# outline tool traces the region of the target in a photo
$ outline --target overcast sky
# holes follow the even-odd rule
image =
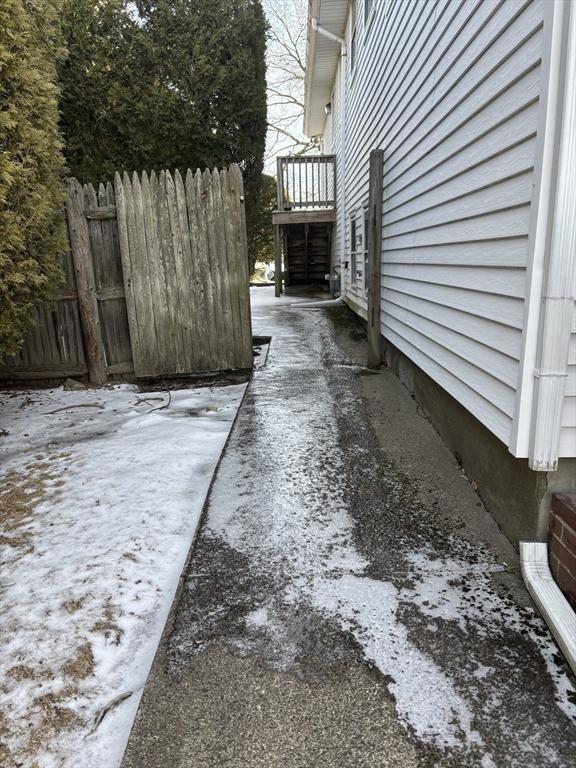
[[[297,141],[305,144],[307,140],[302,131],[303,75],[306,47],[306,28],[308,8],[308,0],[263,0],[263,5],[270,27],[267,53],[268,109],[268,122],[276,127],[268,130],[265,166],[265,172],[275,176],[275,159],[278,154],[296,154],[304,147],[295,145]]]

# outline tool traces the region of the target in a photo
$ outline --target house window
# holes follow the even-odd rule
[[[351,8],[351,34],[350,57],[350,61],[351,71],[354,71],[356,62],[357,44],[357,0],[353,0]]]
[[[350,220],[350,281],[352,286],[361,289],[365,289],[366,285],[367,243],[366,237],[367,233],[367,208],[363,216],[357,214],[353,214]]]
[[[364,0],[364,22],[366,26],[366,24],[374,7],[374,0]]]

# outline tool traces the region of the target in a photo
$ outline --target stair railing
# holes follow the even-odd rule
[[[335,209],[336,176],[335,155],[311,155],[309,156],[285,156],[277,158],[277,203],[279,211],[314,209]]]

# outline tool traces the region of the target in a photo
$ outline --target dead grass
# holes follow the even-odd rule
[[[73,680],[82,680],[94,673],[94,659],[90,643],[83,643],[77,650],[74,656],[65,663],[62,667],[62,671],[65,675]]]
[[[9,736],[10,732],[8,726],[7,719],[3,712],[0,711],[0,765],[4,768],[16,768],[17,764],[13,757],[12,751],[9,748],[3,741]]]
[[[40,718],[39,724],[32,729],[24,752],[29,755],[37,754],[51,743],[56,735],[66,730],[83,725],[84,721],[63,703],[76,694],[77,690],[72,686],[68,686],[57,693],[49,693],[36,698],[33,702],[31,709],[39,711]]]
[[[49,471],[52,467],[51,462],[44,457],[35,459],[25,466],[25,471],[10,470],[0,480],[0,527],[2,531],[0,538],[0,545],[6,545],[19,550],[24,554],[32,553],[33,549],[31,542],[32,536],[30,532],[22,529],[31,518],[37,505],[46,499],[48,488],[48,483],[55,480],[59,482],[58,477]]]
[[[61,691],[48,693],[38,696],[32,700],[18,729],[23,736],[22,725],[26,724],[26,740],[21,749],[12,752],[7,745],[8,737],[15,733],[16,723],[12,724],[6,716],[0,716],[0,766],[8,768],[23,766],[33,768],[37,765],[34,756],[49,748],[59,733],[83,725],[84,721],[69,706],[70,700],[78,695],[77,682],[89,677],[94,672],[94,660],[90,643],[85,643],[78,647],[73,656],[63,664],[61,671],[69,683]],[[33,553],[32,532],[28,528],[38,505],[46,500],[63,481],[53,470],[52,459],[67,458],[63,454],[49,458],[39,453],[20,471],[10,470],[0,480],[0,543],[17,550],[18,556]],[[23,663],[9,669],[5,675],[17,684],[40,683],[54,677],[49,670],[36,669]],[[63,610],[73,613],[81,608],[85,598],[67,600],[62,606]]]
[[[64,611],[69,614],[73,614],[82,608],[86,600],[87,596],[83,596],[83,597],[75,599],[71,599],[67,600],[62,603],[62,607]]]
[[[49,748],[57,736],[64,731],[84,725],[85,721],[70,708],[69,703],[78,695],[79,691],[77,683],[93,674],[94,668],[94,661],[91,644],[85,643],[78,647],[74,655],[62,665],[61,671],[68,682],[60,691],[43,694],[34,698],[20,723],[27,722],[28,728],[26,743],[14,753],[4,742],[11,734],[8,719],[0,715],[0,766],[10,768],[18,766],[35,766],[35,762],[29,763],[30,758]],[[38,681],[54,677],[48,670],[36,670],[26,665],[17,665],[8,670],[7,675],[18,683],[29,681]]]
[[[56,489],[64,485],[64,480],[53,472],[52,461],[41,454],[36,454],[34,459],[26,464],[23,471],[10,470],[0,480],[0,542],[0,546],[7,546],[20,551],[20,554],[31,554],[34,550],[31,532],[24,529],[26,524],[30,521],[38,504],[46,500],[49,492],[57,494]],[[52,458],[62,458],[65,454],[60,454]]]
[[[6,768],[16,768],[17,764],[13,758],[11,750],[4,743],[0,742],[0,765]]]
[[[124,631],[120,628],[116,622],[111,600],[109,598],[105,604],[103,617],[96,622],[91,628],[91,632],[102,632],[107,640],[108,640],[115,645],[119,645]]]
[[[14,667],[11,667],[5,674],[20,683],[23,680],[37,680],[40,676],[35,670],[25,664],[18,664]],[[45,677],[45,672],[43,676]]]
[[[76,686],[70,684],[57,693],[51,692],[35,698],[32,702],[25,718],[27,729],[26,740],[22,747],[12,751],[5,742],[14,730],[10,728],[8,718],[0,711],[0,767],[5,768],[39,768],[34,756],[48,749],[58,735],[64,731],[84,725],[85,721],[65,704],[78,694]],[[26,668],[21,667],[19,672],[28,676],[29,672],[21,672]]]
[[[12,691],[29,690],[24,710],[0,708],[0,768],[39,768],[38,755],[51,751],[60,734],[85,726],[85,720],[76,711],[75,702],[81,694],[81,687],[94,673],[95,663],[91,645],[88,641],[81,640],[77,645],[72,645],[57,671],[64,681],[64,686],[59,690],[46,691],[55,685],[55,672],[41,663],[18,663],[6,670],[0,693],[3,702]],[[64,472],[72,457],[70,451],[50,450],[30,454],[25,465],[0,474],[0,546],[5,545],[5,554],[16,559],[34,552],[34,537],[41,526],[51,521],[38,518],[39,504],[55,503],[65,485]],[[65,596],[60,608],[62,613],[73,614],[83,608],[89,595],[79,596]],[[116,640],[123,634],[114,621],[114,614],[111,606],[106,609],[99,625]]]

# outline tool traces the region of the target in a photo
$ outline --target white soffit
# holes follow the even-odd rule
[[[309,0],[307,36],[304,123],[304,133],[310,137],[317,136],[323,133],[326,116],[325,105],[331,101],[332,90],[340,55],[340,45],[322,35],[312,28],[312,18],[316,18],[319,26],[339,37],[344,37],[348,13],[349,0]]]

